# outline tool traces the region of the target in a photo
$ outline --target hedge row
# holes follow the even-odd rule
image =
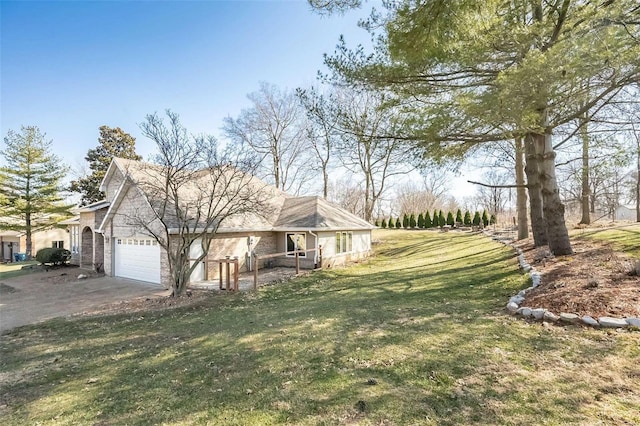
[[[492,214],[490,217],[485,209],[482,213],[476,211],[472,219],[470,211],[466,211],[463,217],[461,210],[459,208],[454,216],[453,212],[449,212],[445,215],[442,210],[434,210],[433,215],[428,212],[418,214],[417,219],[415,214],[404,214],[401,220],[400,216],[396,218],[390,217],[388,220],[385,218],[375,220],[375,225],[379,227],[386,228],[424,229],[435,228],[441,228],[447,225],[452,227],[461,226],[478,226],[482,225],[486,226],[497,223],[496,216]]]

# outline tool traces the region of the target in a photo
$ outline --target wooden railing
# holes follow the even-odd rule
[[[253,258],[254,286],[254,290],[256,290],[258,286],[258,279],[259,261],[265,259],[293,255],[295,261],[296,275],[300,274],[300,253],[307,253],[314,252],[318,251],[318,264],[321,265],[322,263],[322,249],[321,245],[318,249],[314,248],[305,250],[300,250],[264,255],[258,255],[254,253]]]

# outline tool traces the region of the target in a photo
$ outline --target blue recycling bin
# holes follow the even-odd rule
[[[25,261],[26,261],[26,253],[14,253],[14,258],[16,262]]]

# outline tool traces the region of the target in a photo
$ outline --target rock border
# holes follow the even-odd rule
[[[529,287],[520,291],[515,295],[510,298],[506,306],[507,311],[514,315],[519,315],[526,319],[531,319],[541,321],[547,321],[555,323],[576,324],[581,324],[592,327],[615,328],[627,328],[631,327],[640,328],[640,318],[636,318],[632,317],[626,318],[602,317],[596,318],[586,315],[581,317],[574,313],[569,313],[563,312],[556,314],[544,308],[534,308],[522,306],[526,293],[534,289],[540,285],[542,281],[542,273],[538,271],[531,265],[527,263],[522,250],[514,245],[513,240],[487,234],[491,238],[515,249],[518,260],[519,267],[524,273],[528,273],[531,280],[532,285]]]

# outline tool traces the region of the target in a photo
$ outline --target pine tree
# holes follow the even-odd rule
[[[497,218],[495,214],[491,214],[490,219],[490,225],[494,225],[497,224]]]
[[[90,174],[79,179],[71,182],[70,191],[82,194],[81,205],[87,205],[104,199],[105,195],[99,189],[100,184],[110,164],[113,157],[117,157],[134,160],[140,160],[143,158],[135,152],[135,138],[128,134],[118,127],[112,128],[103,125],[99,128],[100,134],[98,141],[99,145],[95,148],[88,151],[85,159],[89,164]]]
[[[408,229],[410,224],[409,217],[406,213],[404,213],[403,218],[402,224],[403,228]]]
[[[439,213],[439,227],[441,227],[441,228],[445,226],[446,222],[445,216],[442,210],[440,210]]]
[[[439,217],[438,210],[434,210],[432,218],[432,227],[436,228],[440,226],[439,223]]]
[[[482,222],[485,228],[486,227],[489,225],[489,220],[488,215],[486,209],[485,209],[482,214]]]
[[[388,227],[391,229],[395,228],[395,221],[393,217],[390,217],[388,224]]]
[[[424,228],[427,229],[432,228],[433,224],[432,223],[431,217],[429,212],[428,211],[425,213]]]
[[[374,223],[374,224],[376,227],[380,227],[380,223],[378,219],[376,219]]]
[[[400,218],[401,217],[397,217],[395,225],[396,227],[396,229],[398,229],[402,228],[402,222]]]
[[[414,214],[412,213],[409,218],[409,226],[412,230],[413,229],[416,227],[416,219]]]
[[[448,211],[446,219],[446,224],[452,227],[453,227],[455,223],[454,221],[454,217],[452,213]]]
[[[481,222],[481,217],[479,212],[477,211],[476,211],[473,218],[473,225],[475,226],[479,226]]]
[[[425,227],[425,223],[424,216],[421,212],[418,216],[417,222],[417,226],[419,229],[423,229]]]
[[[467,210],[465,213],[463,222],[465,226],[471,226],[472,224],[472,220],[470,212]]]
[[[457,211],[455,220],[456,224],[460,224],[463,223],[463,219],[461,210],[459,208]]]
[[[381,227],[384,229],[388,228],[387,227],[387,223],[385,218],[383,218],[381,223]]]
[[[60,159],[50,152],[51,142],[45,142],[45,135],[36,126],[23,126],[20,133],[9,130],[4,140],[5,150],[0,152],[4,159],[4,164],[0,169],[0,179],[3,195],[0,199],[0,229],[17,231],[26,233],[26,259],[32,259],[32,232],[56,226],[56,223],[71,215],[70,211],[71,205],[65,205],[60,194],[63,190],[62,181],[67,172]]]

